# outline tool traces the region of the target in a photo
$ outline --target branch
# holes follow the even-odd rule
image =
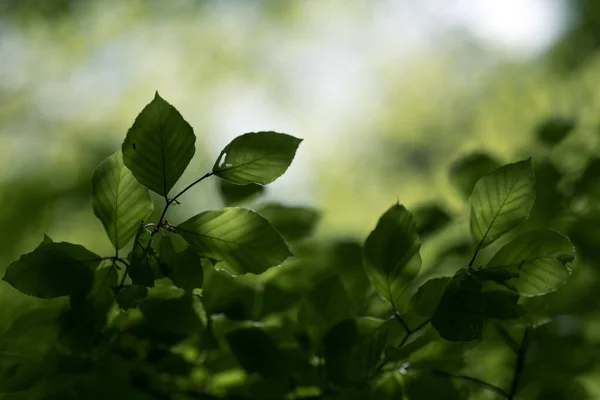
[[[455,374],[440,370],[435,369],[431,371],[432,373],[440,376],[467,381],[478,385],[484,388],[495,392],[509,399],[511,399],[510,395],[506,391],[499,387],[484,381],[477,378],[468,376]]]
[[[508,396],[508,400],[513,400],[517,392],[519,383],[523,373],[525,358],[530,339],[529,337],[531,328],[527,327],[524,332],[521,344],[518,350],[517,355],[514,374],[510,392]]]

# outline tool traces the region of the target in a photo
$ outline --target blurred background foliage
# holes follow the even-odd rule
[[[598,183],[600,151],[600,2],[593,0],[427,1],[289,1],[181,0],[172,2],[99,0],[0,0],[0,226],[0,268],[37,245],[45,232],[55,240],[80,243],[98,254],[110,253],[110,244],[89,206],[90,175],[101,160],[117,149],[138,112],[149,102],[156,90],[177,108],[196,130],[198,155],[178,185],[182,186],[210,168],[222,147],[239,134],[260,130],[282,131],[305,139],[288,174],[267,188],[262,200],[318,208],[322,217],[315,237],[337,258],[354,253],[381,213],[397,200],[423,215],[423,231],[427,231],[425,204],[437,204],[448,218],[465,212],[467,203],[453,184],[451,171],[463,157],[479,151],[491,166],[533,156],[539,183],[538,204],[529,226],[549,224],[565,231],[576,243],[580,257],[571,281],[547,301],[557,318],[537,334],[536,341],[543,350],[525,379],[568,374],[564,387],[532,389],[531,398],[577,398],[560,394],[582,391],[592,398],[600,398],[600,319],[599,308],[600,216]],[[170,217],[177,222],[199,210],[223,206],[215,180],[194,189]],[[0,321],[0,330],[6,330],[15,318],[40,302],[21,295],[3,283],[0,291]],[[478,364],[464,371],[505,380],[507,354],[482,347],[469,354]],[[541,146],[535,137],[548,119],[574,125],[571,133],[555,146]],[[464,223],[459,232],[442,235],[430,248],[465,233]],[[285,288],[285,275],[273,292]]]

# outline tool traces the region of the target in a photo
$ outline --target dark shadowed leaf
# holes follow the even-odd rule
[[[572,132],[575,127],[575,120],[571,118],[559,117],[551,117],[538,125],[536,129],[536,136],[539,141],[549,146],[553,146],[559,143],[566,138],[568,134]]]
[[[71,310],[65,314],[62,320],[63,326],[63,330],[61,339],[68,347],[77,352],[82,352],[87,350],[94,345],[106,323],[107,319],[107,314],[113,303],[114,299],[114,291],[117,284],[118,274],[113,266],[99,268],[95,273],[94,282],[91,290],[85,297],[75,296],[71,296]]]
[[[116,295],[116,300],[120,308],[124,310],[137,307],[142,300],[146,298],[148,291],[147,287],[143,286],[135,285],[129,285],[131,286],[126,286],[120,289]]]
[[[142,111],[137,117],[133,125],[129,130],[122,146],[123,160],[125,165],[133,174],[138,182],[155,192],[165,197],[182,175],[194,155],[196,138],[192,128],[172,105],[161,98],[157,92],[154,98]]]
[[[146,188],[138,183],[130,171],[123,165],[122,152],[118,152],[104,160],[94,172],[91,179],[91,200],[94,213],[101,221],[112,244],[118,250],[125,246],[133,237],[139,228],[141,221],[146,220],[153,211],[154,205]]]
[[[81,246],[65,242],[58,243],[43,243],[32,252],[24,255],[18,260],[9,265],[3,279],[21,292],[28,295],[41,298],[49,298],[86,293],[91,288],[94,277],[94,271],[101,261],[100,257]]]
[[[435,311],[443,295],[450,278],[436,278],[427,281],[421,286],[411,300],[411,309],[421,316],[430,317]]]
[[[145,251],[138,246],[133,249],[129,256],[130,267],[128,271],[129,278],[131,279],[132,284],[150,287],[154,287],[155,271],[159,263],[149,254],[144,252]]]
[[[555,231],[549,230],[535,230],[523,234],[508,243],[497,252],[487,264],[485,268],[505,270],[517,276],[507,281],[519,291],[521,295],[528,296],[542,295],[555,289],[567,280],[571,272],[566,264],[573,261],[575,257],[575,249],[567,237]]]
[[[260,195],[265,191],[265,187],[262,185],[253,183],[245,185],[235,184],[223,179],[218,179],[218,186],[221,197],[226,206],[233,206],[250,200]]]
[[[225,271],[215,269],[214,267],[208,266],[205,270],[205,279],[203,291],[203,302],[208,314],[214,314],[221,313],[234,320],[247,320],[253,317],[254,306],[257,294],[254,289],[247,285],[239,279],[233,277]]]
[[[452,278],[448,283],[447,287],[432,318],[431,323],[433,327],[437,330],[442,337],[450,341],[469,341],[479,339],[483,330],[485,306],[482,291],[482,287],[478,280],[467,272],[465,269],[460,269]]]
[[[516,163],[505,165],[486,175],[477,182],[470,199],[470,225],[471,235],[475,243],[482,248],[487,246],[526,220],[534,203],[535,197],[535,187],[531,159],[527,159]]]
[[[326,335],[324,339],[325,370],[330,381],[338,385],[345,386],[352,385],[364,382],[371,374],[381,359],[386,342],[386,336],[387,332],[382,322],[373,323],[371,319],[365,318],[347,319],[336,324]]]
[[[272,182],[283,174],[292,162],[298,147],[302,140],[286,134],[271,132],[257,132],[242,135],[236,138],[223,149],[213,167],[213,171],[216,175],[233,183],[245,185],[245,184],[256,183],[264,185]]]
[[[450,168],[450,180],[466,200],[470,196],[477,181],[483,176],[499,167],[500,163],[486,153],[473,153],[454,162]]]
[[[452,378],[423,373],[413,373],[406,381],[406,386],[405,391],[409,400],[430,400],[434,399],[455,400],[459,400],[462,398],[459,391],[455,386]]]
[[[179,335],[189,335],[195,333],[199,333],[202,325],[199,317],[194,308],[192,295],[181,290],[168,288],[158,288],[149,289],[149,296],[140,303],[139,307],[144,317],[145,323],[156,332],[164,332],[173,333]]]
[[[492,318],[502,320],[520,318],[525,312],[522,306],[518,304],[519,300],[519,294],[511,291],[499,289],[501,290],[492,290],[483,292],[483,297],[485,305],[485,316],[488,318]]]
[[[589,196],[593,198],[600,198],[600,158],[596,157],[592,157],[588,162],[582,174],[575,184],[575,193],[580,196]]]
[[[247,273],[259,274],[270,268],[280,264],[292,255],[279,233],[273,228],[269,222],[258,214],[250,210],[238,208],[226,208],[218,211],[207,211],[194,216],[178,226],[175,231],[184,238],[195,252],[203,257],[211,258],[218,261],[217,268],[223,269],[233,275],[239,275]]]
[[[417,233],[422,236],[431,234],[441,229],[451,222],[451,217],[442,207],[436,204],[426,204],[415,208],[413,211],[414,218],[416,223]]]
[[[307,330],[317,344],[324,334],[333,326],[339,322],[353,317],[352,305],[344,287],[340,279],[337,275],[333,275],[315,286],[304,300],[301,305],[298,315],[298,321]]]
[[[294,207],[273,203],[269,203],[258,208],[257,212],[269,221],[278,232],[282,235],[285,240],[294,241],[304,239],[312,234],[320,218],[320,213],[313,208],[307,207]]]
[[[364,247],[365,270],[378,292],[400,312],[404,312],[412,294],[409,290],[409,286],[414,277],[418,274],[421,264],[421,258],[419,252],[420,242],[412,215],[405,207],[398,204],[393,206],[381,216],[375,229],[371,232],[366,241]]]
[[[264,377],[279,377],[284,376],[288,370],[285,359],[273,340],[264,330],[258,327],[248,327],[234,330],[226,334],[226,340],[232,352],[242,367],[249,373],[257,373]]]
[[[197,288],[202,288],[204,280],[204,272],[203,263],[209,262],[208,260],[200,258],[190,247],[175,255],[172,267],[171,279],[175,285],[187,291],[191,291]]]
[[[26,313],[13,322],[9,329],[0,336],[0,393],[27,389],[35,385],[47,374],[51,373],[55,365],[53,354],[60,332],[60,325],[59,320],[60,310],[56,308],[43,308]]]

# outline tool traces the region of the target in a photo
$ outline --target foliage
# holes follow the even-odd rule
[[[302,140],[276,131],[247,133],[233,140],[218,156],[213,168],[177,193],[170,193],[194,155],[195,134],[179,112],[157,94],[133,122],[120,150],[101,163],[92,176],[91,205],[114,247],[114,254],[99,256],[79,245],[54,241],[46,236],[37,248],[9,265],[3,280],[25,295],[47,300],[42,307],[15,320],[0,339],[0,391],[5,398],[26,399],[76,398],[191,399],[378,399],[485,398],[546,398],[548,393],[574,393],[586,399],[586,389],[577,378],[591,368],[595,359],[582,357],[577,365],[552,360],[555,316],[545,310],[546,301],[569,280],[576,253],[573,243],[558,228],[573,237],[584,261],[593,249],[593,236],[582,234],[581,219],[564,217],[597,194],[580,183],[577,190],[560,191],[556,181],[535,182],[540,168],[554,168],[551,159],[535,165],[531,158],[501,166],[479,152],[453,164],[452,173],[459,192],[470,191],[468,227],[434,203],[416,208],[415,216],[398,202],[384,211],[363,244],[338,238],[323,243],[310,237],[321,214],[307,207],[265,204],[253,209],[233,207],[203,211],[181,223],[171,223],[166,216],[188,190],[214,175],[225,182],[219,186],[226,203],[241,203],[261,194],[263,186],[279,178],[291,163]],[[473,355],[478,352],[498,357],[507,372],[498,376],[472,375]],[[159,221],[147,222],[153,208],[149,190],[164,198]],[[570,128],[557,135],[540,135],[540,143],[555,147],[570,132]],[[551,184],[556,195],[552,199],[540,196]],[[574,350],[583,351],[577,331],[573,334]],[[560,212],[546,216],[558,201]],[[436,252],[422,250],[438,241]]]

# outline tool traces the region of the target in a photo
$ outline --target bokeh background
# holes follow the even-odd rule
[[[234,137],[250,131],[275,130],[305,139],[288,173],[267,188],[266,199],[288,204],[314,206],[323,212],[317,235],[324,238],[336,235],[364,238],[381,213],[397,200],[409,207],[436,200],[451,214],[464,212],[466,205],[449,181],[448,166],[473,150],[486,151],[502,163],[549,153],[564,176],[579,175],[590,157],[600,152],[598,137],[600,117],[600,2],[593,0],[376,0],[369,1],[191,0],[163,1],[119,0],[0,0],[0,269],[39,243],[45,232],[55,240],[77,242],[100,254],[110,254],[110,244],[89,202],[90,175],[101,160],[117,150],[136,116],[157,91],[178,109],[193,127],[198,138],[196,157],[177,187],[182,187],[210,169],[221,149]],[[542,119],[558,116],[576,120],[575,131],[555,150],[539,149],[534,142],[534,132]],[[176,222],[200,210],[223,206],[213,180],[191,190],[170,217]],[[26,306],[35,303],[1,283],[0,301]],[[13,306],[0,310],[0,329],[4,329],[21,309]]]

